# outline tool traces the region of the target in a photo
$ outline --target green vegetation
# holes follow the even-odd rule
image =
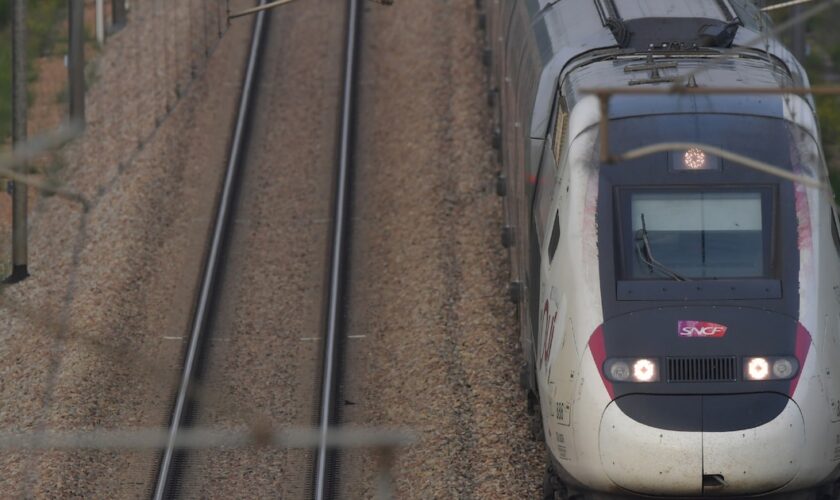
[[[840,16],[840,12],[834,9],[808,20],[806,24],[806,35],[808,54],[803,64],[813,85],[824,84],[840,84],[840,30],[836,30],[836,23]],[[840,193],[840,96],[815,98],[819,118],[823,145],[835,193]],[[787,20],[792,13],[792,9],[783,9],[773,16],[775,23]],[[789,42],[789,35],[782,40]]]
[[[832,183],[834,187],[835,193],[840,193],[840,97],[824,97],[816,98],[817,107],[821,129],[823,144],[832,179]]]
[[[804,63],[811,79],[813,84],[826,83],[840,84],[840,31],[836,29],[836,22],[840,15],[836,10],[814,18],[807,25],[809,54]],[[816,100],[820,122],[823,143],[830,171],[835,193],[840,193],[840,97],[821,97]]]
[[[28,14],[27,24],[28,30],[28,50],[30,58],[51,55],[64,54],[67,46],[66,33],[56,28],[67,18],[67,0],[38,0],[38,2],[27,2]],[[0,4],[4,1],[8,2],[10,0],[0,0]]]
[[[0,26],[5,27],[9,25],[11,21],[10,0],[0,0]]]
[[[32,82],[37,76],[31,61],[38,57],[53,54],[59,51],[64,51],[66,46],[63,35],[57,27],[62,19],[66,18],[66,0],[39,0],[35,2],[27,1],[27,26],[28,30],[27,51],[30,63],[28,71],[28,80]],[[12,77],[11,26],[10,0],[0,0],[0,143],[6,143],[11,133],[11,81]]]

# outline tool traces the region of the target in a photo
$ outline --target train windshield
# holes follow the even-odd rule
[[[765,278],[769,271],[770,222],[769,195],[762,190],[748,191],[646,191],[629,192],[630,231],[624,231],[625,251],[625,279],[665,279],[684,280],[726,278]]]

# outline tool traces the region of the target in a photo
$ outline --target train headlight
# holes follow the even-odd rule
[[[705,152],[697,148],[691,148],[686,151],[683,157],[683,161],[686,168],[690,170],[695,170],[704,169],[706,165],[706,156]]]
[[[609,365],[608,373],[610,379],[616,381],[625,381],[629,379],[631,374],[630,367],[628,363],[621,360],[617,360],[610,364]]]
[[[747,378],[751,380],[764,380],[768,378],[769,374],[769,362],[764,358],[757,357],[749,359],[747,363]]]
[[[774,378],[781,379],[787,379],[792,377],[794,373],[794,369],[793,364],[790,359],[781,358],[774,361],[772,365],[772,371]]]
[[[799,368],[797,359],[793,357],[751,357],[744,360],[744,375],[746,380],[758,381],[767,380],[785,380],[793,378],[796,374]]]
[[[721,170],[721,159],[706,152],[699,148],[690,148],[683,152],[675,152],[670,154],[670,169],[677,171],[696,171]]]
[[[655,378],[656,374],[656,366],[651,360],[645,359],[640,359],[633,364],[633,379],[640,382],[649,382]]]
[[[642,383],[651,382],[659,381],[659,372],[657,360],[648,358],[615,358],[606,360],[604,367],[604,372],[607,378],[614,382],[638,382]]]

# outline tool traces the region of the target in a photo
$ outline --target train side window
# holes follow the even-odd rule
[[[558,95],[558,102],[555,107],[556,111],[554,132],[553,141],[553,151],[555,162],[558,169],[562,169],[562,156],[566,140],[568,118],[564,100]]]
[[[546,133],[545,146],[541,156],[533,207],[533,214],[539,248],[544,248],[545,240],[549,230],[548,219],[557,188],[558,174],[560,167],[557,156],[562,154],[563,147],[559,142],[564,136],[566,118],[565,105],[559,90],[555,96],[551,122]]]
[[[838,224],[840,224],[840,220],[836,211],[832,207],[831,212],[831,232],[833,241],[836,249],[839,254],[840,252],[840,228],[838,228]]]
[[[559,243],[560,235],[559,213],[560,212],[556,211],[552,230],[549,241],[548,252],[549,262],[552,261],[557,249]]]

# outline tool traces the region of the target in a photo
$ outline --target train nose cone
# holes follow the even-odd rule
[[[638,494],[698,496],[702,494],[702,433],[665,430],[640,423],[628,417],[614,400],[606,409],[602,417],[599,438],[599,443],[602,463],[609,478],[620,487]],[[689,408],[684,417],[699,420],[699,413]]]
[[[726,398],[736,398],[740,395],[720,396],[649,396],[645,398],[669,398],[669,407],[676,409],[677,414],[663,415],[661,420],[671,424],[678,420],[682,425],[659,425],[658,418],[646,418],[644,424],[628,416],[615,401],[607,407],[602,417],[599,438],[601,458],[606,473],[617,486],[639,494],[687,496],[724,496],[765,493],[780,488],[792,480],[799,470],[799,459],[805,439],[803,418],[797,405],[789,400],[780,414],[771,420],[760,425],[739,430],[718,430],[731,427],[709,414],[727,405]],[[730,419],[724,410],[720,417]]]
[[[805,443],[804,421],[799,407],[789,399],[784,409],[775,419],[757,427],[734,431],[715,432],[714,427],[714,419],[704,420],[703,445],[703,464],[704,474],[722,476],[724,480],[723,485],[704,488],[704,496],[725,496],[761,493],[778,489],[792,480],[799,471],[801,454]],[[718,396],[733,399],[736,395]]]

